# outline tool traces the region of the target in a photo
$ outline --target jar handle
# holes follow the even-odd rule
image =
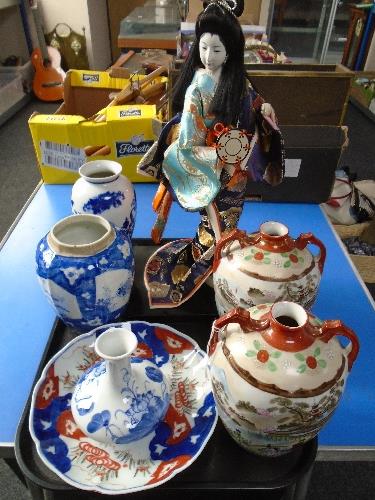
[[[222,316],[214,321],[213,327],[220,330],[230,323],[239,323],[244,332],[250,332],[254,330],[262,330],[268,327],[270,322],[269,317],[264,319],[260,320],[253,319],[250,315],[249,311],[240,307],[238,307],[233,309],[228,313]]]
[[[223,328],[230,323],[239,323],[243,331],[247,333],[256,330],[262,330],[268,327],[270,322],[268,317],[262,320],[256,320],[251,317],[249,311],[243,308],[238,307],[214,321],[210,338],[208,345],[208,353],[210,357],[215,350],[217,343],[225,337],[222,331]]]
[[[346,337],[350,340],[350,344],[346,348],[348,359],[348,371],[350,371],[354,362],[358,356],[360,344],[358,338],[354,331],[348,327],[339,320],[327,320],[329,321],[324,321],[320,329],[320,333],[316,337],[323,341],[327,342],[335,336],[337,335],[341,335]]]
[[[325,246],[321,240],[317,238],[311,233],[304,233],[299,236],[295,241],[295,246],[296,244],[297,249],[302,250],[310,243],[318,246],[320,251],[318,257],[318,267],[321,274],[323,273],[324,266],[326,258],[326,250]]]
[[[260,239],[260,235],[256,235],[254,238],[250,238],[245,231],[238,229],[233,229],[233,230],[224,235],[216,244],[214,257],[213,264],[213,272],[217,271],[222,255],[222,251],[227,245],[233,241],[237,240],[240,244],[241,248],[257,243]]]

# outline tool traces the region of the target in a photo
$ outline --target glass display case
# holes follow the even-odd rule
[[[302,2],[298,0],[271,0],[270,16],[272,20],[270,24],[270,43],[279,52],[283,51],[290,58],[294,61],[320,63],[336,63],[341,61],[350,20],[349,0],[306,0]]]
[[[129,49],[164,49],[175,53],[177,45],[176,40],[182,17],[183,9],[183,5],[179,2],[175,0],[147,0],[143,6],[135,8],[128,16],[121,20],[118,38],[118,47]]]
[[[175,36],[178,30],[181,21],[180,12],[176,0],[147,0],[143,6],[137,7],[125,18],[121,21],[120,30],[120,36],[142,36],[154,35],[162,33],[171,33]]]
[[[337,6],[333,14],[331,29],[326,38],[323,54],[321,54],[323,58],[322,62],[333,63],[341,62],[347,38],[350,20],[350,0],[341,0],[337,2]]]

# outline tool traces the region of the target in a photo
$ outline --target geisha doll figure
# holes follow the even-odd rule
[[[215,242],[224,233],[236,228],[242,211],[248,179],[276,185],[282,180],[284,172],[284,154],[282,137],[275,124],[276,120],[272,106],[264,101],[251,84],[244,67],[244,36],[237,18],[243,12],[243,0],[212,0],[204,3],[204,9],[197,18],[195,29],[196,38],[173,89],[172,104],[176,115],[163,129],[158,141],[138,166],[139,172],[151,175],[161,181],[156,208],[159,212],[158,220],[154,228],[154,240],[159,240],[172,197],[187,211],[200,211],[201,219],[194,238],[176,240],[161,247],[147,261],[144,277],[151,308],[179,306],[193,295],[211,274]],[[221,134],[228,131],[239,134],[237,142],[243,150],[237,155],[237,161],[224,155],[219,158],[217,141]]]

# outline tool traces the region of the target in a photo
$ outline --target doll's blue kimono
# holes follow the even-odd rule
[[[194,238],[176,240],[161,247],[151,256],[146,265],[145,274],[145,284],[148,291],[150,307],[177,307],[191,297],[206,280],[212,271],[212,263],[215,244],[215,237],[205,209],[210,203],[214,204],[218,214],[222,234],[236,228],[243,209],[247,180],[270,182],[264,173],[268,171],[272,172],[272,184],[278,184],[282,180],[284,173],[284,150],[282,137],[277,126],[262,116],[260,109],[264,100],[249,86],[249,93],[243,98],[239,121],[234,126],[247,132],[251,146],[251,151],[245,163],[240,167],[223,163],[218,157],[215,145],[209,144],[208,139],[215,123],[215,117],[208,112],[216,87],[216,81],[203,69],[198,69],[186,93],[183,112],[167,123],[152,151],[139,164],[138,171],[162,181],[168,188],[174,199],[187,211],[199,211],[202,217]],[[156,227],[163,226],[167,215],[162,208]]]

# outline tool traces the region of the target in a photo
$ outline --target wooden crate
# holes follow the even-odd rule
[[[257,90],[266,100],[272,104],[276,111],[280,125],[342,125],[347,108],[352,80],[355,73],[341,65],[305,64],[296,64],[252,64],[246,65],[250,79]]]
[[[246,64],[250,79],[257,91],[275,108],[278,119],[280,125],[321,125],[342,126],[345,115],[352,81],[355,73],[341,65],[307,64],[265,64]],[[175,70],[171,72],[172,86],[176,79],[183,61],[175,60]]]

